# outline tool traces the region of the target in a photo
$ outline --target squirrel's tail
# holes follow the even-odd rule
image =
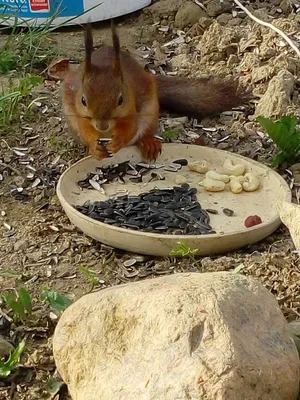
[[[217,114],[245,104],[251,98],[249,92],[240,88],[236,79],[232,78],[210,77],[204,78],[192,79],[181,77],[170,77],[162,75],[155,75],[158,92],[159,103],[162,109],[195,118],[201,118],[206,115]]]

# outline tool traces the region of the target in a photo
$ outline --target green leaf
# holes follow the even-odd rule
[[[21,366],[23,365],[21,364],[20,363],[20,359],[25,347],[25,340],[22,340],[18,345],[16,349],[12,352],[11,353],[7,361],[3,362],[2,360],[0,363],[0,378],[4,378],[10,375],[12,371]]]
[[[72,304],[72,301],[67,297],[63,295],[60,295],[58,292],[44,289],[46,290],[43,290],[40,296],[41,301],[46,302],[48,302],[50,306],[53,310],[58,312],[62,312]]]
[[[275,157],[272,162],[272,166],[276,168],[280,165],[282,165],[288,158],[288,157],[285,152],[280,151]]]
[[[19,293],[19,297],[22,304],[25,310],[30,314],[32,310],[32,304],[31,299],[29,294],[26,290],[25,288],[20,288]]]
[[[281,123],[285,125],[290,135],[294,133],[296,128],[297,120],[295,116],[284,116],[280,121]]]
[[[26,317],[24,308],[21,302],[18,301],[13,293],[9,293],[5,295],[4,294],[4,299],[8,307],[12,310],[20,317],[23,319]]]
[[[170,130],[166,130],[163,134],[163,137],[165,141],[169,142],[173,139],[176,140],[180,136],[180,132],[178,130],[174,129],[168,129]]]
[[[56,379],[52,377],[48,380],[47,384],[47,388],[46,389],[49,394],[56,395],[64,385],[64,382]]]
[[[295,116],[286,116],[282,117],[280,121],[274,122],[269,119],[260,116],[256,119],[260,124],[266,131],[269,136],[278,147],[280,151],[273,162],[273,166],[277,166],[281,164],[286,161],[293,162],[296,160],[299,155],[300,149],[300,132],[296,128],[297,121]]]

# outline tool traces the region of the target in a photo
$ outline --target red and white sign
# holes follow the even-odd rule
[[[49,0],[29,0],[30,10],[32,12],[48,12],[50,11],[50,7]]]

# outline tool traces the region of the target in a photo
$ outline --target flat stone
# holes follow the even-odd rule
[[[14,250],[17,251],[22,251],[28,248],[28,241],[26,240],[18,240],[14,245]]]

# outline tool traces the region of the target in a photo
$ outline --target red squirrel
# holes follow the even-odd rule
[[[127,146],[135,144],[140,148],[145,160],[155,160],[161,152],[162,146],[160,141],[155,138],[159,124],[159,112],[160,108],[189,116],[197,117],[222,112],[244,103],[247,98],[247,94],[239,89],[236,79],[225,79],[215,77],[195,79],[155,75],[148,72],[126,51],[121,50],[119,39],[113,20],[111,26],[113,47],[102,45],[94,51],[91,23],[87,24],[85,30],[85,59],[78,69],[71,71],[67,60],[58,61],[48,68],[49,76],[63,78],[63,90],[62,94],[64,111],[69,126],[78,136],[90,155],[99,160],[108,157],[110,152],[115,153]],[[99,141],[102,137],[112,139],[106,148]]]

